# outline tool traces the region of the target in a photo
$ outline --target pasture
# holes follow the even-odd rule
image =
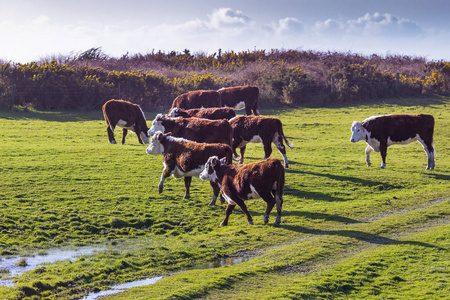
[[[261,109],[261,115],[280,117],[287,140],[296,146],[286,152],[291,166],[286,171],[286,184],[281,225],[274,226],[276,211],[271,214],[269,224],[263,225],[264,201],[252,200],[247,205],[256,225],[250,226],[239,208],[235,209],[226,227],[217,226],[223,220],[225,206],[208,207],[212,191],[208,182],[193,178],[190,199],[185,200],[183,179],[166,179],[164,193],[158,195],[157,188],[162,170],[162,157],[147,155],[134,134],[129,133],[125,145],[109,145],[102,111],[84,112],[1,111],[0,145],[0,258],[46,252],[57,247],[74,249],[94,245],[102,249],[92,255],[41,266],[14,279],[14,286],[0,286],[0,298],[77,299],[92,290],[105,290],[114,284],[161,275],[166,276],[154,284],[111,296],[106,299],[226,299],[236,299],[407,298],[426,299],[441,298],[450,294],[450,221],[450,98],[418,98],[394,100],[363,105],[323,108]],[[381,159],[379,153],[372,152],[370,169],[365,164],[365,143],[350,143],[350,126],[354,120],[360,121],[370,116],[391,113],[429,113],[435,116],[436,170],[426,171],[426,155],[419,143],[388,148],[386,169],[380,169]],[[200,266],[225,258],[243,256],[248,260],[240,264],[211,269]],[[248,144],[244,163],[260,160],[265,155],[261,144]],[[145,112],[148,124],[160,112]],[[0,270],[1,279],[9,278],[7,270]],[[274,146],[272,157],[283,159]],[[116,139],[120,141],[121,131],[116,128]]]

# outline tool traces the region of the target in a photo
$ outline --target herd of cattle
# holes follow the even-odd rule
[[[109,142],[115,144],[114,131],[116,126],[122,128],[122,145],[129,130],[136,134],[140,143],[149,143],[146,153],[154,155],[162,154],[164,167],[158,187],[158,192],[162,193],[165,179],[171,175],[176,178],[184,177],[185,189],[184,199],[190,198],[190,187],[193,176],[210,182],[214,194],[209,205],[214,205],[220,193],[220,202],[228,202],[222,225],[227,225],[229,216],[237,204],[245,214],[249,224],[254,224],[245,204],[246,200],[261,198],[268,204],[264,216],[264,225],[268,222],[270,212],[276,204],[277,210],[276,224],[280,224],[285,180],[285,169],[289,166],[284,143],[293,148],[284,135],[281,121],[277,118],[259,116],[258,105],[259,91],[257,87],[247,86],[238,86],[217,90],[201,90],[189,92],[176,97],[168,114],[158,114],[149,129],[144,113],[138,105],[122,100],[108,100],[102,108],[107,127]],[[387,147],[393,144],[407,144],[417,140],[421,143],[428,157],[427,171],[435,168],[435,153],[433,143],[434,119],[431,115],[398,115],[373,116],[361,122],[353,121],[351,142],[365,140],[368,145],[365,151],[367,165],[370,166],[370,151],[380,152],[382,159],[381,168],[385,168]],[[262,142],[265,154],[263,160],[243,165],[246,143]],[[283,156],[284,167],[278,159],[270,159],[272,142]],[[246,115],[236,116],[235,110],[245,109]],[[240,164],[233,164],[233,156]],[[237,154],[236,149],[240,149],[240,158]]]

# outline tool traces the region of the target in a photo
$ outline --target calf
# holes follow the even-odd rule
[[[265,155],[263,159],[268,158],[272,153],[271,143],[274,143],[278,150],[283,156],[285,168],[288,168],[288,161],[284,144],[283,145],[283,140],[285,141],[289,148],[293,149],[294,146],[288,142],[284,134],[281,121],[277,118],[257,116],[237,116],[229,121],[230,124],[233,130],[233,145],[232,143],[233,154],[237,157],[236,149],[239,148],[241,154],[239,163],[243,163],[246,144],[252,142],[262,142],[263,144]]]
[[[170,117],[182,117],[186,118],[193,117],[203,118],[213,120],[230,119],[236,116],[234,109],[226,107],[214,107],[210,108],[197,108],[185,110],[180,108],[173,108],[168,115]]]
[[[198,118],[181,118],[183,117],[174,118],[166,117],[162,114],[158,114],[152,123],[152,125],[148,133],[151,135],[158,131],[165,133],[171,132],[173,136],[180,137],[197,142],[212,143],[224,143],[231,146],[232,134],[232,129],[227,120],[210,120]]]
[[[192,176],[198,177],[209,157],[214,155],[223,158],[227,164],[232,164],[232,151],[230,145],[215,143],[216,144],[197,143],[181,138],[172,137],[170,134],[164,134],[158,131],[151,137],[150,144],[146,150],[147,154],[151,154],[155,155],[162,154],[164,167],[158,187],[158,192],[162,194],[164,180],[171,175],[175,178],[184,177],[185,189],[185,194],[184,199],[189,199],[190,195],[190,187]],[[213,189],[213,196],[209,205],[215,205],[216,200],[220,190],[216,183],[210,182]]]
[[[103,105],[102,109],[105,120],[107,124],[107,131],[110,144],[116,144],[116,141],[114,137],[114,132],[115,126],[121,127],[123,132],[121,144],[124,144],[128,129],[129,130],[137,134],[138,139],[141,144],[150,142],[149,141],[148,129],[145,116],[139,105],[123,100],[109,100]]]
[[[351,142],[357,142],[364,139],[368,145],[365,150],[366,156],[366,162],[369,167],[371,165],[370,158],[370,152],[373,150],[381,154],[382,161],[381,168],[385,168],[386,164],[386,157],[387,149],[390,145],[397,144],[408,144],[414,141],[418,141],[423,147],[428,157],[427,170],[433,170],[435,167],[435,152],[433,142],[433,135],[435,122],[433,115],[421,114],[417,115],[403,114],[391,114],[393,115],[373,116],[361,122],[354,121],[351,128],[352,133]]]
[[[171,108],[169,112],[176,107],[186,109],[198,108],[221,107],[220,95],[217,91],[211,90],[197,90],[195,91],[191,91],[178,96],[174,100]]]
[[[236,87],[223,88],[218,91],[220,95],[222,106],[232,107],[237,110],[245,109],[246,115],[251,115],[252,111],[255,116],[259,116],[258,105],[258,101],[259,91],[258,87],[254,86],[234,86]]]
[[[226,164],[216,156],[209,158],[203,170],[198,178],[216,183],[221,190],[223,196],[228,203],[225,214],[225,218],[220,225],[227,225],[229,217],[236,205],[240,207],[247,217],[248,224],[253,225],[253,221],[244,202],[251,199],[261,198],[268,204],[264,216],[264,225],[268,222],[270,213],[275,205],[277,206],[277,217],[275,223],[276,225],[281,223],[281,216],[285,178],[285,171],[280,161],[276,159],[269,159],[249,164],[236,166]]]

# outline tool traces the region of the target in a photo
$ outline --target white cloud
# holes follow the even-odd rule
[[[315,31],[319,33],[330,34],[336,34],[338,33],[352,35],[377,36],[394,37],[407,37],[416,36],[422,33],[422,30],[418,24],[410,20],[398,17],[388,13],[384,14],[376,13],[372,14],[366,13],[365,15],[356,19],[344,20],[346,21],[329,19],[323,22],[317,22],[314,26]]]
[[[213,11],[213,13],[209,16],[209,20],[208,25],[212,27],[212,28],[221,29],[228,27],[244,27],[249,25],[250,19],[248,16],[244,15],[242,11],[236,10],[236,11],[229,8],[220,8]]]
[[[288,18],[280,19],[277,23],[273,23],[265,27],[269,29],[275,33],[280,35],[289,34],[300,34],[304,31],[304,27],[303,25],[298,19],[290,17],[286,17]]]

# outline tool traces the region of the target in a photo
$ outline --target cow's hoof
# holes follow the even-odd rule
[[[227,223],[222,222],[222,224],[221,222],[219,226],[227,226]]]
[[[158,189],[158,194],[161,194],[163,191],[163,189]]]
[[[116,144],[116,141],[114,139],[113,141],[109,141],[110,144]]]
[[[248,224],[249,225],[254,225],[253,221],[249,221]]]
[[[289,168],[289,165],[285,165],[285,168]]]
[[[215,202],[217,201],[212,201],[207,205],[210,206],[215,206]]]
[[[190,199],[190,194],[186,193],[183,198],[184,199]]]

